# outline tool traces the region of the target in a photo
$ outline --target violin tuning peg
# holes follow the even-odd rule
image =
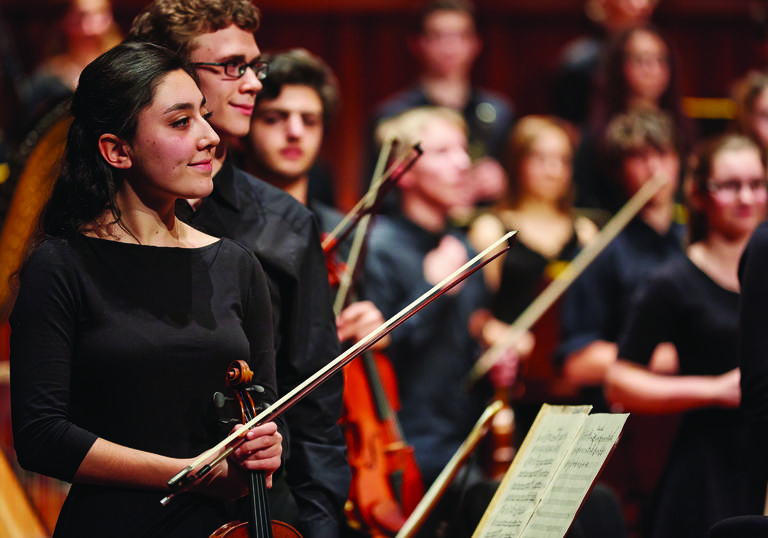
[[[221,424],[225,425],[232,424],[238,424],[242,423],[238,420],[234,418],[227,419],[221,418],[222,419],[218,419],[218,423]]]
[[[248,386],[246,390],[255,392],[260,393],[264,393],[265,391],[264,387],[263,386],[254,384],[255,385]]]
[[[232,398],[227,398],[224,394],[220,392],[216,392],[213,396],[213,401],[216,408],[220,409],[224,407],[228,401],[232,401]]]

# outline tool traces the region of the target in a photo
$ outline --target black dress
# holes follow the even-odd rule
[[[491,311],[495,317],[508,324],[514,323],[523,312],[552,281],[555,276],[577,255],[581,247],[575,231],[558,254],[550,258],[527,246],[520,238],[504,259],[499,290],[493,297]],[[517,446],[521,443],[533,422],[543,402],[552,403],[571,403],[565,388],[560,388],[554,381],[557,376],[557,370],[554,366],[553,355],[560,338],[559,307],[560,302],[556,301],[531,328],[536,344],[527,362],[527,366],[519,381],[524,389],[515,399],[515,436]]]
[[[741,410],[711,407],[685,412],[655,496],[655,507],[649,535],[656,537],[707,537],[711,526],[717,521],[731,516],[759,513],[765,496],[765,481],[760,485],[756,446]],[[720,287],[686,257],[662,265],[639,289],[624,332],[619,342],[619,357],[641,364],[648,364],[656,344],[669,341],[675,345],[679,358],[680,375],[717,376],[738,367],[737,350],[738,294]]]
[[[49,238],[33,252],[22,272],[19,294],[11,318],[11,398],[15,448],[22,467],[70,482],[97,437],[126,446],[176,458],[196,457],[223,438],[211,397],[225,388],[225,373],[231,360],[247,360],[254,372],[254,380],[265,387],[264,401],[276,400],[274,358],[270,302],[264,273],[252,253],[230,240],[221,240],[200,248],[151,247],[78,236],[69,241]],[[223,523],[233,520],[229,504],[197,495],[183,493],[164,508],[159,503],[165,492],[74,483],[58,519],[55,536],[153,536],[206,537]]]

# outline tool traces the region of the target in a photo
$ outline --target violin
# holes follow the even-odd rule
[[[345,511],[349,525],[374,537],[393,536],[400,529],[423,495],[423,484],[412,447],[405,442],[396,414],[399,407],[397,383],[392,365],[384,353],[369,351],[343,369],[344,382],[342,424],[345,434],[352,477],[350,492]],[[349,301],[373,208],[381,198],[382,193],[375,180],[359,208],[363,215],[359,220],[346,265],[336,259],[335,252],[338,242],[323,241],[331,287],[338,290],[333,311],[337,316]],[[389,141],[383,148],[382,155],[386,155],[391,147]]]
[[[236,521],[225,524],[212,534],[210,538],[301,538],[300,534],[291,525],[278,521],[274,521],[270,518],[265,474],[263,470],[249,471],[249,522]],[[248,365],[245,361],[239,360],[231,363],[228,368],[226,375],[226,384],[233,392],[238,402],[241,418],[243,423],[253,420],[256,413],[262,406],[256,405],[250,392],[263,392],[264,388],[251,383],[253,374]],[[220,393],[215,393],[214,398],[215,405],[220,408],[226,405],[227,397]]]
[[[358,530],[364,530],[371,536],[394,536],[423,496],[423,484],[412,447],[405,442],[396,414],[400,406],[396,379],[392,365],[387,356],[379,351],[366,351],[356,360],[343,368],[344,384],[342,417],[340,421],[344,429],[352,475],[350,494],[344,510],[350,526]],[[332,284],[340,282],[343,278],[335,274],[331,279]],[[337,268],[345,265],[337,264]]]

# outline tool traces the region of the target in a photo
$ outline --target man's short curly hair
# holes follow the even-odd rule
[[[260,11],[250,0],[155,0],[142,11],[134,20],[128,37],[159,44],[186,56],[194,49],[194,41],[198,36],[224,29],[233,24],[246,31],[253,33],[260,27]]]

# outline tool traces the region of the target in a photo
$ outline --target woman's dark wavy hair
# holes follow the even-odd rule
[[[151,104],[157,87],[168,73],[179,70],[185,71],[199,84],[196,72],[188,62],[166,48],[143,41],[126,41],[100,56],[86,67],[81,73],[78,86],[72,98],[70,108],[73,120],[69,131],[61,169],[50,198],[41,215],[40,230],[44,236],[72,237],[107,211],[111,212],[115,222],[124,229],[115,199],[122,180],[120,173],[103,159],[98,149],[98,138],[107,132],[130,142],[134,139],[140,112]]]
[[[595,81],[595,88],[592,94],[590,120],[592,130],[598,137],[599,143],[604,143],[603,137],[608,125],[615,116],[629,111],[629,89],[624,73],[625,51],[628,41],[637,32],[646,32],[654,35],[664,43],[668,53],[670,79],[667,87],[659,99],[659,108],[668,114],[679,130],[686,152],[693,136],[692,127],[683,110],[677,57],[668,39],[654,25],[647,24],[629,28],[616,35],[609,43],[600,64]]]

